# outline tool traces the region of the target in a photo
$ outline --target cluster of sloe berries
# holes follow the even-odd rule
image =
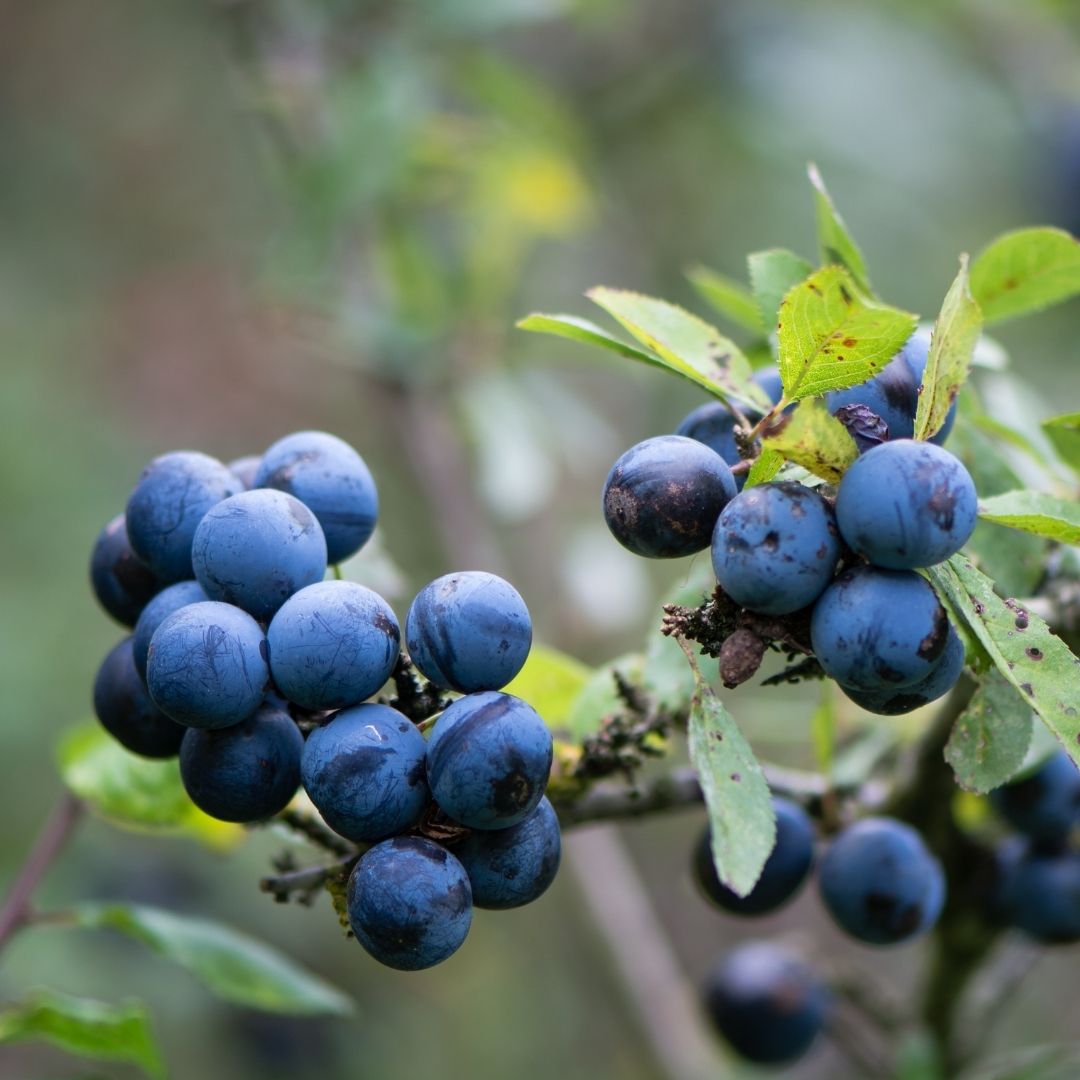
[[[991,792],[991,804],[1017,834],[1000,845],[997,851],[997,871],[993,907],[1005,924],[1015,927],[1042,944],[1069,944],[1080,941],[1080,851],[1077,847],[1080,830],[1080,772],[1065,752],[1059,750],[1032,774]]]
[[[945,897],[945,878],[940,864],[913,828],[891,817],[867,817],[844,828],[832,838],[816,869],[820,896],[828,913],[843,931],[865,944],[890,945],[908,941],[932,927],[941,913]],[[828,1020],[829,995],[824,982],[805,961],[776,944],[752,943],[724,957],[709,975],[704,994],[706,1008],[717,1030],[745,1058],[763,1064],[791,1061],[807,1051]],[[775,911],[796,897],[815,865],[814,830],[810,818],[798,804],[784,798],[773,798],[777,832],[775,844],[755,887],[743,898],[720,883],[712,858],[710,830],[706,827],[694,851],[693,872],[703,894],[720,909],[738,916],[761,916]]]
[[[327,576],[327,569],[358,551],[372,535],[379,509],[375,484],[360,454],[334,435],[302,431],[277,441],[262,456],[225,464],[201,453],[182,451],[159,456],[145,468],[122,513],[98,537],[91,560],[91,584],[104,609],[134,631],[109,652],[94,681],[94,706],[101,724],[127,749],[150,758],[178,757],[182,782],[195,805],[216,819],[248,823],[272,817],[288,806],[301,785],[329,828],[356,845],[361,853],[348,880],[347,907],[351,930],[370,954],[391,967],[419,970],[444,960],[463,943],[474,907],[513,908],[537,898],[555,877],[560,857],[559,821],[544,794],[552,759],[552,738],[543,720],[524,700],[500,691],[522,668],[532,643],[531,618],[513,586],[488,572],[446,574],[420,590],[407,613],[405,635],[410,662],[431,684],[429,717],[407,715],[377,694],[406,667],[398,621],[384,598],[365,586]]]
[[[827,406],[859,434],[860,455],[844,475],[833,497],[798,482],[777,481],[742,490],[730,467],[741,460],[734,418],[720,402],[704,406],[687,416],[675,434],[646,439],[618,458],[606,481],[603,497],[604,516],[615,538],[638,555],[660,558],[688,556],[709,547],[719,587],[738,608],[770,618],[809,613],[810,644],[821,667],[861,708],[883,715],[904,714],[945,694],[961,676],[965,650],[930,585],[916,571],[947,559],[964,545],[976,525],[977,498],[972,478],[959,460],[935,443],[911,439],[927,345],[918,332],[880,373],[862,385],[828,396]],[[754,377],[775,402],[782,392],[776,369],[765,369]],[[951,417],[936,438],[947,435]]]

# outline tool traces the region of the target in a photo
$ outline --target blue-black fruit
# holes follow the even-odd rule
[[[195,805],[212,817],[229,822],[252,822],[271,817],[285,808],[296,793],[300,782],[300,759],[305,740],[287,712],[265,703],[251,716],[239,724],[220,730],[187,729],[180,751],[180,772],[185,789]]]
[[[729,466],[720,456],[703,443],[682,436],[668,435],[648,439],[632,447],[617,460],[605,482],[602,504],[605,521],[618,542],[637,555],[654,558],[675,558],[693,554],[709,546],[717,516],[738,491]]]
[[[364,949],[382,964],[402,970],[421,970],[444,961],[462,945],[470,927],[473,912],[469,878],[458,859],[437,843],[424,838],[402,836],[381,842],[362,856],[350,876],[347,891],[347,911],[351,929]]]
[[[196,580],[186,580],[166,587],[151,600],[139,615],[132,637],[134,663],[140,675],[145,681],[147,657],[152,636],[165,618],[189,604],[210,600],[201,586]]]
[[[741,1057],[758,1064],[777,1065],[792,1062],[806,1053],[824,1027],[830,1010],[831,995],[820,977],[797,955],[775,943],[757,941],[742,944],[723,957],[707,977],[703,994],[705,1008],[715,1028]]]
[[[945,879],[940,863],[928,850],[920,835],[910,826],[888,817],[862,819],[836,835],[819,864],[818,881],[824,905],[842,930],[861,941],[878,945],[897,944],[926,931],[938,920],[945,898]]]
[[[1080,822],[1080,772],[1064,750],[1059,750],[1030,775],[993,790],[990,796],[992,805],[1015,829],[1041,844],[1061,844]]]
[[[91,584],[96,597],[106,612],[123,625],[132,627],[146,605],[159,590],[162,584],[146,564],[136,555],[129,542],[124,515],[118,515],[103,528],[95,541],[90,564]]]

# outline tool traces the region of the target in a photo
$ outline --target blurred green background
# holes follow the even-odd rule
[[[815,159],[863,249],[883,297],[933,318],[959,255],[1022,223],[1080,228],[1080,21],[1074,3],[720,0],[159,0],[0,4],[0,655],[4,813],[0,875],[10,877],[57,792],[53,747],[61,730],[86,716],[95,666],[121,632],[95,606],[85,579],[90,546],[151,455],[184,446],[227,457],[258,451],[291,429],[325,427],[357,446],[379,479],[383,507],[377,547],[349,569],[382,588],[401,616],[420,585],[449,569],[490,568],[514,580],[532,608],[539,638],[594,663],[639,645],[686,566],[645,566],[612,542],[598,513],[598,493],[612,460],[633,441],[671,429],[700,396],[675,380],[512,329],[530,309],[590,314],[582,292],[596,282],[634,288],[702,308],[682,274],[696,260],[741,277],[746,251],[777,245],[814,253],[805,163]],[[548,896],[520,913],[480,914],[466,948],[438,970],[408,977],[382,969],[341,936],[329,908],[277,907],[255,887],[282,839],[262,834],[230,853],[88,825],[48,881],[45,900],[126,897],[213,916],[262,934],[356,996],[355,1021],[288,1021],[227,1007],[129,942],[72,932],[28,932],[5,954],[0,991],[41,983],[105,998],[146,997],[175,1077],[686,1078],[730,1070],[690,1016],[663,1032],[670,1001],[661,961],[676,959],[691,989],[724,944],[756,931],[706,910],[693,894],[684,863],[703,815],[690,813],[583,840]],[[1080,400],[1075,303],[1000,333],[1033,390],[1067,409]],[[993,1037],[999,1047],[1070,1037],[1080,1008],[1059,992],[1076,951],[1046,959]],[[813,955],[843,953],[905,995],[919,972],[919,945],[884,954],[842,946],[810,894],[760,929],[795,933]],[[812,695],[740,691],[734,708],[766,757],[805,764]],[[639,936],[621,896],[606,910],[586,899],[605,851],[660,921]],[[0,1049],[0,1076],[98,1075],[45,1048]],[[858,1075],[827,1045],[788,1074],[805,1078]]]

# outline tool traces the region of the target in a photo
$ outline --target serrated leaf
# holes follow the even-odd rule
[[[702,387],[721,399],[734,401],[753,410],[765,412],[773,405],[763,390],[751,381],[752,369],[744,354],[734,343],[705,321],[677,306],[662,300],[629,291],[598,287],[585,294],[614,318],[661,361],[663,366]]]
[[[1031,313],[1065,300],[1080,293],[1080,242],[1063,230],[1049,227],[1036,227],[1009,232],[997,238],[974,260],[971,270],[971,290],[988,324]]]
[[[771,481],[784,465],[784,455],[777,450],[763,449],[747,474],[744,489]]]
[[[964,712],[956,721],[945,749],[945,758],[953,768],[958,785],[968,791],[984,794],[1011,779],[1023,766],[1032,735],[1032,709],[1027,700],[994,669],[982,681]]]
[[[848,272],[841,267],[829,265],[789,291],[781,305],[778,328],[779,367],[787,399],[792,401],[864,382],[883,368],[910,337],[916,323],[915,315],[868,300],[860,294]]]
[[[591,668],[565,653],[539,643],[533,643],[524,667],[503,690],[525,700],[535,709],[551,729],[557,731],[566,730],[574,704],[593,672]]]
[[[82,903],[71,909],[76,925],[86,928],[111,928],[133,938],[190,972],[221,999],[265,1011],[295,1015],[337,1014],[346,1015],[353,1011],[353,1003],[346,995],[267,944],[220,923],[145,906],[110,903]]]
[[[150,1026],[150,1019],[143,1005],[137,1002],[109,1003],[66,995],[50,989],[40,989],[32,992],[22,1001],[0,1012],[0,1044],[22,1041],[45,1041],[81,1057],[136,1065],[150,1076],[163,1078],[165,1071]]]
[[[918,440],[930,439],[942,428],[958,392],[967,379],[981,330],[982,315],[970,292],[967,255],[961,256],[959,272],[947,293],[933,330],[927,362],[919,392],[914,428],[914,438]]]
[[[1080,472],[1080,413],[1069,413],[1052,418],[1042,422],[1042,428],[1061,459],[1075,471]]]
[[[711,829],[713,859],[720,880],[740,896],[745,896],[753,889],[774,846],[776,837],[775,815],[767,782],[750,746],[720,700],[697,673],[688,726],[689,755],[698,775],[706,801]]]
[[[827,191],[823,180],[816,166],[812,162],[808,167],[808,177],[813,186],[818,238],[823,265],[835,264],[845,267],[861,290],[870,297],[874,295],[863,257]]]
[[[245,833],[241,827],[213,820],[193,805],[182,784],[177,759],[153,760],[138,756],[125,749],[94,721],[70,729],[62,735],[57,756],[62,778],[67,787],[97,813],[128,829],[174,831],[188,833],[214,846],[227,847],[239,841]]]
[[[699,295],[721,314],[735,324],[758,336],[766,332],[758,305],[752,292],[748,287],[737,281],[697,263],[686,271],[686,276]]]
[[[956,554],[945,563],[929,568],[928,574],[938,592],[942,593],[978,639],[1003,677],[1016,688],[1063,745],[1074,762],[1080,763],[1080,661],[1037,615],[1027,611],[1014,601],[1004,601],[994,591],[993,582],[972,565],[964,555]]]
[[[656,357],[616,337],[589,320],[572,315],[534,313],[516,322],[517,328],[533,332],[544,333],[591,345],[595,345],[629,358],[660,367],[666,366]]]
[[[767,333],[771,333],[776,329],[779,309],[786,294],[796,285],[802,282],[812,274],[814,269],[811,263],[787,249],[770,249],[748,255],[748,269],[753,295],[756,301],[762,323]]]
[[[1077,502],[1060,499],[1045,493],[1023,490],[1018,490],[983,499],[979,505],[979,518],[1049,539],[1072,545],[1080,544],[1080,506]]]
[[[858,458],[858,450],[854,440],[842,423],[829,413],[823,401],[815,398],[802,401],[792,412],[781,417],[776,426],[762,440],[763,449],[780,453],[785,459],[803,467],[813,474],[831,483],[838,483],[846,469]]]

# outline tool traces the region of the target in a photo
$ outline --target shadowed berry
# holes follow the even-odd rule
[[[251,490],[256,486],[255,481],[258,469],[262,460],[259,455],[248,455],[228,462],[227,466],[242,484],[244,490]]]
[[[141,677],[145,680],[147,658],[150,642],[157,628],[165,618],[189,604],[203,602],[210,599],[197,581],[190,580],[176,583],[165,588],[150,601],[144,609],[135,625],[133,636],[133,656],[135,665]]]
[[[185,789],[196,806],[215,819],[233,822],[251,822],[271,817],[285,808],[297,791],[300,781],[300,759],[304,746],[304,739],[289,714],[265,703],[251,716],[239,724],[220,730],[187,729],[180,751],[180,772]]]
[[[154,704],[133,662],[132,638],[128,637],[116,645],[101,664],[94,681],[93,698],[95,712],[103,727],[127,749],[142,756],[152,758],[168,758],[177,755],[186,729],[169,718]]]
[[[337,564],[360,549],[370,537],[375,527],[378,511],[377,489],[366,463],[352,447],[336,436],[317,431],[302,431],[276,441],[264,454],[256,475],[256,486],[272,488],[289,493],[305,504],[317,518],[325,536],[328,562]]]
[[[223,728],[243,721],[260,706],[269,680],[264,632],[250,615],[231,605],[210,601],[187,605],[164,619],[151,639],[147,661],[147,684],[155,704],[176,721],[197,728]]]
[[[1069,944],[1080,941],[1080,852],[1067,849],[1041,849],[1022,840],[1015,840],[1004,845],[997,854],[1000,874],[996,908],[1000,916],[1035,940],[1045,944]]]
[[[402,714],[384,704],[362,704],[338,713],[328,724],[311,732],[305,745],[301,762],[303,787],[328,825],[342,836],[358,842],[380,840],[406,830],[418,821],[428,802],[429,795],[425,772],[426,744],[416,725]]]
[[[723,957],[710,973],[704,986],[703,997],[705,1008],[715,1028],[741,1057],[758,1064],[777,1065],[792,1062],[807,1052],[825,1025],[831,1004],[830,994],[819,976],[797,955],[775,943],[758,941],[742,944]]]
[[[815,655],[826,673],[847,689],[877,692],[892,688],[906,688],[929,677],[943,655],[951,633],[947,615],[929,584],[916,573],[860,566],[842,572],[819,598],[811,616],[811,639]]]
[[[1016,829],[1036,841],[1045,844],[1060,844],[1080,822],[1080,771],[1064,751],[1060,749],[1030,775],[991,791],[990,799],[995,809]]]
[[[422,970],[444,961],[460,947],[469,931],[472,915],[470,880],[460,862],[449,851],[430,840],[418,837],[396,837],[376,845],[360,858],[349,879],[347,891],[347,911],[351,929],[364,949],[380,963],[402,970]]]
[[[818,493],[800,484],[783,482],[758,485],[739,494],[726,506],[718,518],[712,540],[712,564],[721,588],[739,605],[761,613],[777,615],[790,613],[812,604],[830,582],[841,551],[832,511]]]
[[[716,452],[694,439],[671,435],[650,438],[632,447],[617,460],[606,480],[602,502],[604,517],[614,537],[629,550],[644,557],[671,558],[694,554],[708,547],[715,521],[737,490],[730,468]]]
[[[457,699],[439,716],[428,744],[428,778],[434,798],[451,818],[473,829],[504,829],[523,821],[531,814],[544,794],[552,761],[552,737],[542,719],[525,701],[503,692],[480,692]]]
[[[157,457],[144,470],[127,503],[126,526],[131,545],[136,553],[165,584],[194,577],[191,548],[196,529],[206,512],[219,502],[243,490],[241,482],[224,464],[204,454],[192,451],[177,451]]]
[[[161,587],[162,583],[134,552],[128,538],[124,515],[118,515],[103,528],[95,541],[90,564],[90,579],[95,596],[106,612],[123,625],[133,627],[143,609]]]
[[[865,691],[839,686],[846,696],[866,711],[879,715],[894,716],[908,713],[942,697],[956,684],[963,670],[965,655],[962,641],[950,625],[948,641],[941,657],[929,675],[915,683],[902,689],[889,688],[877,691]]]
[[[747,896],[741,897],[720,882],[714,863],[711,846],[711,829],[706,826],[695,849],[694,858],[695,876],[704,894],[719,907],[734,914],[751,916],[765,914],[781,907],[794,897],[807,878],[813,861],[813,829],[809,818],[800,806],[788,800],[775,798],[773,802],[777,828],[776,842],[757,883]]]
[[[453,851],[469,875],[474,906],[491,909],[510,909],[530,903],[543,894],[555,878],[561,858],[561,835],[558,817],[546,796],[529,817],[517,825],[501,830],[473,830]]]
[[[494,574],[476,571],[447,574],[421,589],[410,607],[406,620],[406,644],[410,658],[421,673],[437,686],[466,693],[499,689],[511,681],[525,663],[532,642],[532,623],[525,602],[513,586]]]
[[[858,940],[879,945],[903,942],[932,927],[940,914],[945,898],[945,882],[941,865],[926,847],[918,832],[897,820],[882,817],[863,819],[841,831],[834,839],[819,864],[819,887],[825,906],[840,927]]]

